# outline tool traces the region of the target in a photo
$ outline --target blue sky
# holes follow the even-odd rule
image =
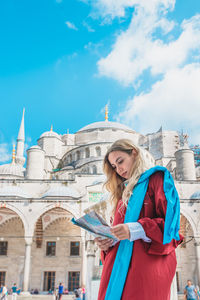
[[[199,116],[200,106],[200,7],[199,0],[95,0],[28,0],[5,0],[0,2],[0,91],[1,107],[0,130],[0,162],[10,161],[12,144],[17,137],[23,109],[25,106],[25,125],[26,143],[28,147],[35,144],[40,135],[45,131],[50,130],[51,124],[57,133],[64,134],[69,130],[72,134],[89,123],[104,120],[104,106],[109,103],[109,120],[121,122],[144,134],[158,130],[161,125],[167,130],[183,130],[188,132],[190,136],[190,142],[200,143],[200,120]]]

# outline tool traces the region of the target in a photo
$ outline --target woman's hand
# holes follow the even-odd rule
[[[129,228],[127,224],[118,224],[118,225],[111,227],[111,232],[117,239],[122,240],[126,239],[130,239],[130,233]]]
[[[102,239],[98,237],[99,238],[95,238],[94,240],[97,244],[99,248],[103,251],[107,251],[111,246],[113,242],[113,240],[111,239]]]

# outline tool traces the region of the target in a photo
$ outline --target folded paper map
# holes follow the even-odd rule
[[[77,219],[72,218],[72,223],[88,231],[93,235],[96,237],[109,238],[113,239],[113,240],[117,241],[116,237],[113,235],[112,234],[110,230],[110,227],[103,218],[94,211],[92,211]]]

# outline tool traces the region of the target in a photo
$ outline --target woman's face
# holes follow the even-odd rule
[[[131,176],[131,172],[132,168],[136,155],[136,151],[133,149],[131,154],[121,151],[115,151],[111,152],[108,156],[108,159],[111,165],[118,175],[125,179],[129,179]]]

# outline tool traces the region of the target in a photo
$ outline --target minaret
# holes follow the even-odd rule
[[[175,152],[176,164],[176,179],[179,180],[196,180],[196,175],[194,157],[194,153],[192,149],[191,150],[188,144],[188,135],[182,132],[180,136],[180,142],[181,148]]]
[[[17,140],[16,158],[15,160],[17,164],[19,164],[23,166],[25,162],[24,151],[24,139],[25,141],[24,136],[24,115],[25,109],[23,109],[23,113],[20,127]]]
[[[108,105],[106,105],[105,108],[105,121],[108,121]]]

